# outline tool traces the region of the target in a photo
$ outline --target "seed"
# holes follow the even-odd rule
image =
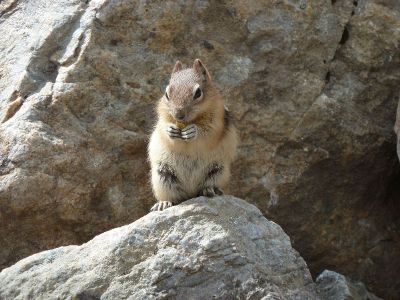
[[[179,129],[182,129],[186,127],[187,126],[183,123],[178,121],[177,120],[176,125]]]

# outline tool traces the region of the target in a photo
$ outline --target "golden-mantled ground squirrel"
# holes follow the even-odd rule
[[[177,61],[173,69],[169,84],[163,97],[159,100],[157,108],[158,121],[151,136],[148,151],[151,168],[151,179],[153,191],[158,202],[152,207],[152,211],[164,209],[191,198],[202,195],[208,197],[223,194],[223,189],[227,186],[230,175],[230,167],[235,155],[238,141],[237,134],[229,112],[224,104],[224,100],[212,83],[207,67],[197,58],[193,64],[192,68],[183,69],[181,62]]]

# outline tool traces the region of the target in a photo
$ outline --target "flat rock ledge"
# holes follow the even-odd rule
[[[68,246],[38,253],[24,259],[0,272],[0,299],[180,299],[319,299],[317,292],[306,263],[292,247],[289,238],[277,224],[264,218],[260,211],[254,206],[233,196],[223,196],[210,199],[202,197],[193,199],[162,212],[153,212],[131,224],[108,231],[80,246]]]

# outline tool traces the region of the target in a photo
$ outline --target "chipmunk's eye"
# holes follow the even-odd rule
[[[169,102],[169,98],[168,93],[166,90],[165,95],[166,98]]]
[[[193,99],[197,99],[201,97],[202,96],[202,92],[200,88],[197,88],[195,93]]]

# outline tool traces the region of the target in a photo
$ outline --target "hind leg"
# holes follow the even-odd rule
[[[182,201],[185,193],[181,187],[181,183],[176,174],[175,170],[169,165],[160,163],[156,166],[152,167],[152,186],[155,196],[158,201],[151,209],[151,211],[161,211],[170,207]]]
[[[224,194],[223,187],[225,187],[227,183],[229,178],[230,170],[222,163],[212,163],[207,170],[207,173],[199,194],[208,197],[212,197]]]
[[[224,193],[224,192],[221,188],[214,186],[210,187],[206,187],[201,190],[200,195],[207,197],[211,197],[223,195]]]

